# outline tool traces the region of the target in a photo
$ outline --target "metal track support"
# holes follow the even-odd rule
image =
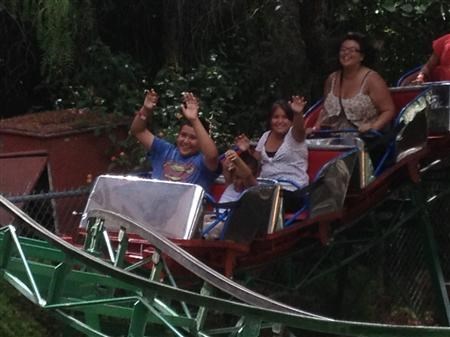
[[[433,286],[435,290],[436,299],[440,315],[441,324],[444,324],[450,327],[450,306],[448,294],[446,288],[445,281],[439,258],[438,249],[435,239],[434,233],[430,219],[430,216],[427,207],[423,207],[426,203],[424,192],[419,188],[413,188],[413,201],[416,207],[424,209],[420,213],[417,219],[417,225],[422,236],[425,254]]]

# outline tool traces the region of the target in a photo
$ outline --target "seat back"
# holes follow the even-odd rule
[[[315,103],[305,112],[304,117],[304,124],[305,128],[312,128],[315,124],[323,107],[323,99],[320,99]]]
[[[431,135],[436,136],[443,135],[447,135],[450,131],[450,82],[441,82],[441,83],[430,86],[432,87],[423,95],[429,103],[430,107],[429,113],[427,114],[428,130]]]
[[[396,162],[411,154],[416,152],[426,146],[428,134],[428,122],[427,117],[430,111],[430,105],[431,97],[434,97],[433,88],[416,88],[415,95],[411,101],[406,104],[399,113],[395,121],[395,128],[398,130],[394,142],[395,156]]]
[[[108,210],[125,216],[145,227],[150,227],[169,238],[180,239],[190,239],[196,235],[201,213],[204,192],[201,186],[185,183],[178,183],[126,176],[100,175],[94,185],[85,208],[80,226],[86,228],[88,211],[95,209]],[[111,217],[104,222],[108,230],[118,231],[121,224],[117,222],[115,218]]]
[[[327,162],[319,171],[316,176],[311,189],[309,199],[309,213],[310,217],[315,217],[319,215],[341,210],[343,206],[347,193],[350,184],[351,178],[354,174],[356,164],[358,157],[358,150],[354,149],[340,155]]]
[[[225,180],[223,176],[221,176],[217,178],[211,186],[209,193],[214,201],[216,201],[220,200],[220,198],[225,190],[227,186],[225,182]]]
[[[280,202],[280,186],[276,184],[263,184],[252,187],[245,191],[237,202],[224,226],[224,239],[244,243],[251,242],[255,237],[263,235],[267,233],[268,229],[273,227],[273,223],[277,220]]]
[[[319,172],[325,164],[336,158],[340,156],[345,152],[337,149],[315,148],[308,148],[308,168],[307,172],[309,177],[310,182],[314,181]]]
[[[304,195],[304,203],[300,205],[298,210],[292,214],[285,214],[285,219],[283,227],[287,227],[296,221],[303,220],[309,217],[314,217],[324,213],[328,213],[340,210],[343,206],[344,202],[352,177],[358,178],[359,174],[355,169],[356,163],[360,156],[360,151],[356,148],[351,148],[346,151],[335,149],[310,149],[310,155],[309,159],[311,163],[318,159],[321,161],[322,166],[317,165],[318,168],[314,176],[311,180],[310,185],[301,190]]]
[[[399,87],[397,88],[391,88],[390,90],[391,94],[395,107],[396,117],[399,117],[398,116],[402,110],[403,109],[425,89],[422,87]]]

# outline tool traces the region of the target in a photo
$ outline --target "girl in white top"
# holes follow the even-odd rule
[[[303,112],[306,102],[304,98],[299,96],[293,96],[290,102],[280,101],[276,101],[273,105],[269,115],[269,123],[270,129],[262,135],[254,151],[250,149],[250,142],[247,136],[243,135],[238,136],[236,140],[236,145],[243,151],[249,151],[261,163],[261,169],[260,178],[283,180],[290,180],[302,187],[308,185],[307,165],[308,167],[308,151],[305,142],[305,132],[303,116]],[[293,186],[286,189],[293,191],[297,189]],[[298,204],[292,207],[297,208]]]

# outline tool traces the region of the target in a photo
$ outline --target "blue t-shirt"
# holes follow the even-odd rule
[[[162,139],[155,137],[152,145],[147,154],[147,158],[151,161],[153,171],[152,172],[152,178],[171,181],[198,184],[208,191],[211,183],[217,178],[218,174],[217,172],[210,171],[205,165],[203,155],[199,152],[190,156],[182,156],[176,146]]]

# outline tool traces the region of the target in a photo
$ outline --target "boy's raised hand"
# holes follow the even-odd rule
[[[186,92],[188,93],[183,93],[183,103],[181,107],[182,109],[183,114],[187,120],[194,120],[198,118],[198,116],[199,104],[197,99],[192,92]]]
[[[149,110],[152,111],[156,105],[159,99],[159,97],[155,90],[153,88],[151,89],[146,91],[146,94],[144,102],[144,107]]]

